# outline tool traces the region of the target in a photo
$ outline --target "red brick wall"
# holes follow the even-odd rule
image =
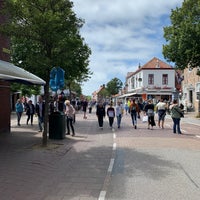
[[[11,112],[10,105],[10,88],[9,84],[3,81],[0,81],[0,133],[5,132],[10,132],[10,116]]]
[[[10,95],[10,86],[8,82],[2,81],[0,79],[0,132],[10,132],[10,116],[11,112]],[[9,61],[10,59],[10,55],[4,50],[9,50],[9,38],[8,38],[4,36],[0,35],[0,59],[5,61]],[[0,15],[0,25],[6,18],[6,17]],[[0,10],[2,5],[3,0],[0,0]]]

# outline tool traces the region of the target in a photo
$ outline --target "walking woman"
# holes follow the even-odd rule
[[[21,126],[20,122],[23,111],[24,108],[23,107],[22,100],[20,99],[18,99],[15,105],[16,112],[17,116],[17,122],[18,126]]]
[[[137,117],[139,116],[140,110],[138,105],[135,101],[135,100],[134,98],[131,102],[130,107],[130,111],[132,122],[133,125],[136,130],[137,128]]]
[[[156,126],[154,116],[154,105],[151,99],[150,100],[149,99],[147,103],[144,108],[144,109],[148,117],[148,129],[150,129],[150,125],[152,130],[154,125],[155,126]]]
[[[173,132],[175,135],[177,131],[178,133],[179,134],[183,134],[181,133],[180,124],[181,116],[183,115],[182,112],[182,111],[178,105],[176,98],[175,100],[174,98],[173,103],[174,104],[170,105],[171,116],[173,121]]]
[[[30,119],[31,122],[31,125],[33,125],[33,116],[35,113],[35,107],[32,102],[32,100],[29,100],[26,106],[26,110],[27,120],[27,126]]]
[[[66,106],[65,111],[66,116],[67,128],[67,135],[70,135],[70,128],[71,126],[72,136],[75,136],[74,126],[73,125],[73,121],[75,113],[75,110],[73,106],[71,105],[69,100],[66,100],[65,103]]]
[[[115,115],[115,111],[112,105],[112,102],[111,102],[109,107],[107,109],[107,114],[109,121],[109,125],[111,129],[113,128],[113,124]]]
[[[164,123],[166,114],[167,106],[163,99],[162,99],[157,103],[156,108],[157,113],[158,111],[158,126],[163,128],[161,129],[164,129]]]

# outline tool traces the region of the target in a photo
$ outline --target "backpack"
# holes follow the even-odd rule
[[[132,106],[131,111],[132,113],[136,113],[136,106]]]

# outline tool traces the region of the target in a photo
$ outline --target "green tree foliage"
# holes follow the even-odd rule
[[[107,83],[106,87],[110,95],[113,95],[118,94],[120,89],[122,88],[123,84],[121,80],[115,77],[116,78],[114,78],[110,81]]]
[[[172,10],[171,17],[171,26],[164,27],[164,36],[168,44],[163,45],[163,54],[166,59],[175,63],[176,67],[180,69],[184,69],[188,67],[188,64],[191,68],[195,68],[200,65],[200,47],[199,43],[200,39],[200,0],[185,0],[182,5],[182,7]]]
[[[99,99],[107,99],[105,98],[109,97],[110,94],[106,87],[105,87],[99,92],[98,96],[99,94]]]
[[[65,71],[65,78],[69,81],[84,81],[90,78],[91,73],[88,67],[91,51],[80,34],[80,29],[85,22],[81,19],[77,18],[72,9],[74,4],[69,0],[33,0],[35,1],[27,0],[3,0],[2,12],[9,17],[6,23],[0,25],[0,33],[11,37],[11,59],[14,64],[27,70],[35,74],[46,81],[46,85],[44,87],[46,107],[45,120],[43,136],[43,144],[46,145],[47,141],[47,129],[49,93],[49,88],[50,72],[53,67],[62,67]]]
[[[16,83],[12,83],[11,86],[11,91],[14,92],[18,92],[20,91],[22,96],[32,97],[30,96],[32,95],[39,95],[41,91],[41,86],[35,85],[27,85],[29,86],[22,84]]]
[[[74,81],[70,82],[67,81],[66,86],[67,89],[69,89],[70,95],[70,100],[72,95],[71,92],[76,92],[76,94],[79,98],[82,94],[81,84],[80,86],[80,84]]]

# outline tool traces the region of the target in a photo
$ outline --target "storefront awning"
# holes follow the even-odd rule
[[[134,93],[127,93],[120,96],[117,98],[121,98],[128,97],[136,95],[135,91]]]
[[[3,80],[15,82],[19,82],[25,84],[41,85],[45,85],[47,83],[44,80],[33,74],[8,62],[0,60],[0,80]]]

